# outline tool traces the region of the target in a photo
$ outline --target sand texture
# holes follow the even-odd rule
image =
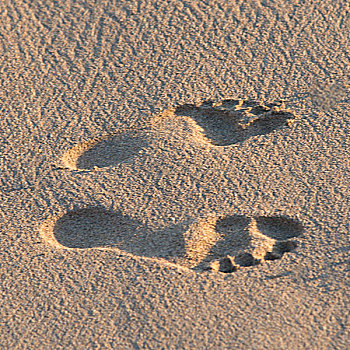
[[[0,0],[0,186],[0,349],[350,349],[350,2],[343,0],[205,0],[201,1],[53,0]]]

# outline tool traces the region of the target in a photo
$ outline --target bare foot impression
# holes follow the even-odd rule
[[[192,118],[199,127],[203,130],[205,138],[214,145],[219,146],[226,146],[241,142],[253,136],[268,134],[279,128],[290,125],[296,116],[289,110],[284,108],[283,102],[264,104],[255,101],[245,100],[236,100],[231,99],[218,102],[209,101],[199,104],[188,104],[177,107],[174,111],[174,115]]]
[[[296,117],[292,112],[284,108],[283,102],[264,104],[248,100],[224,100],[220,102],[208,101],[197,105],[187,104],[170,109],[159,115],[172,118],[181,117],[188,118],[193,128],[192,132],[195,138],[215,146],[227,146],[241,142],[251,137],[270,133],[277,129],[290,125]],[[120,133],[88,141],[77,145],[65,153],[62,158],[63,166],[73,170],[87,170],[115,166],[136,156],[143,149],[149,146],[150,134],[154,138],[167,132],[167,126],[157,122],[165,119],[155,117],[149,125],[142,128],[134,127]]]
[[[60,217],[46,222],[41,229],[41,233],[45,240],[55,246],[67,249],[116,248],[133,255],[157,259],[200,271],[209,270],[230,273],[241,267],[247,267],[260,264],[267,260],[276,260],[282,258],[284,254],[293,251],[297,246],[297,237],[303,233],[303,227],[297,221],[283,217],[261,217],[251,218],[243,216],[229,216],[209,219],[187,225],[180,225],[158,230],[146,226],[140,222],[121,213],[100,208],[87,208],[69,212]]]

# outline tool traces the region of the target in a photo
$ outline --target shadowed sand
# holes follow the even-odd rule
[[[51,238],[51,242],[55,241],[60,245],[67,248],[77,248],[81,249],[96,248],[117,248],[136,255],[148,257],[165,258],[172,260],[176,257],[180,257],[184,255],[184,244],[181,233],[181,227],[172,227],[166,230],[157,231],[147,227],[140,222],[119,212],[111,211],[101,208],[87,208],[69,212],[48,225],[44,234]]]

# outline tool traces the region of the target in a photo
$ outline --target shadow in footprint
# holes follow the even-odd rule
[[[282,256],[286,253],[290,252],[297,248],[299,242],[290,240],[288,241],[276,242],[273,247],[272,251],[271,252],[267,252],[264,257],[264,260],[276,260],[282,258]]]
[[[258,265],[261,263],[261,260],[254,258],[253,254],[249,253],[246,252],[246,253],[239,254],[239,255],[235,257],[234,262],[238,265],[242,267],[248,267]]]
[[[63,161],[65,165],[72,169],[94,169],[95,167],[100,168],[114,166],[138,155],[140,151],[148,146],[148,141],[144,134],[139,133],[131,129],[130,131],[99,140],[87,142],[76,146],[67,152],[63,157]]]
[[[178,116],[184,116],[192,118],[204,131],[206,138],[213,144],[217,146],[226,146],[241,142],[253,136],[268,134],[279,128],[288,125],[288,121],[296,117],[288,110],[284,109],[282,102],[264,105],[254,101],[244,100],[226,100],[216,103],[209,101],[203,103],[199,105],[189,104],[178,106],[173,113]]]
[[[173,263],[184,255],[185,247],[182,236],[183,229],[179,226],[157,231],[147,227],[140,222],[125,215],[119,212],[110,211],[103,208],[88,208],[70,212],[64,215],[56,221],[47,234],[53,235],[55,240],[61,245],[67,248],[77,248],[82,249],[102,247],[107,248],[111,248],[115,247],[119,249],[135,255],[149,257],[166,259]]]
[[[268,217],[262,216],[256,218],[257,227],[260,232],[265,235],[276,240],[282,241],[302,235],[303,231],[303,226],[299,223],[294,220],[284,217],[272,217],[274,216]]]

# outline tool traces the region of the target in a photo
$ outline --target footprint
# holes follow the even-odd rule
[[[243,216],[228,216],[221,218],[213,218],[187,225],[178,225],[164,229],[157,230],[119,212],[95,207],[71,211],[55,219],[49,220],[41,227],[41,234],[46,241],[57,247],[69,249],[116,248],[136,256],[159,259],[163,261],[198,270],[211,270],[229,273],[235,271],[240,267],[255,266],[266,260],[276,260],[297,247],[297,241],[291,239],[302,235],[303,227],[296,221],[282,217],[263,217],[251,218]]]
[[[197,105],[191,104],[187,104],[177,107],[173,112],[176,116],[189,117],[201,128],[207,141],[217,146],[226,146],[241,142],[253,136],[268,134],[279,128],[290,125],[296,116],[289,110],[284,108],[283,102],[266,104],[261,104],[255,101],[245,100],[225,100],[215,103],[210,101]]]
[[[303,230],[301,225],[297,222],[287,218],[283,217],[265,217],[261,216],[256,218],[256,222],[258,230],[263,234],[271,238],[279,241],[283,241],[301,235]]]
[[[173,117],[189,117],[194,127],[193,131],[198,138],[217,146],[226,146],[241,142],[253,136],[267,134],[279,128],[290,125],[295,116],[289,110],[285,109],[282,102],[273,104],[260,104],[254,101],[244,100],[224,100],[220,102],[205,102],[199,105],[187,104],[166,111],[155,118],[149,123],[139,127],[133,127],[120,133],[88,141],[77,145],[65,153],[62,158],[63,166],[73,170],[87,170],[114,166],[138,155],[141,150],[149,146],[150,142],[150,135],[162,134],[163,139],[168,130],[162,116]]]
[[[193,132],[198,138],[217,146],[226,146],[241,142],[251,137],[270,133],[277,129],[291,124],[295,116],[289,110],[285,109],[282,102],[264,105],[254,101],[244,100],[224,100],[220,102],[205,102],[199,105],[187,104],[166,111],[141,127],[133,127],[113,135],[91,140],[77,145],[65,153],[62,158],[63,166],[73,170],[87,170],[114,166],[138,155],[141,150],[147,148],[150,143],[150,135],[155,135],[161,133],[163,138],[167,131],[167,127],[162,116],[175,117],[181,116],[190,118],[194,128]]]
[[[141,130],[137,130],[131,129],[118,134],[103,138],[93,140],[77,145],[63,155],[62,160],[64,166],[73,170],[87,170],[96,168],[102,168],[116,165],[136,156],[140,151],[148,146],[148,140],[145,132]]]

